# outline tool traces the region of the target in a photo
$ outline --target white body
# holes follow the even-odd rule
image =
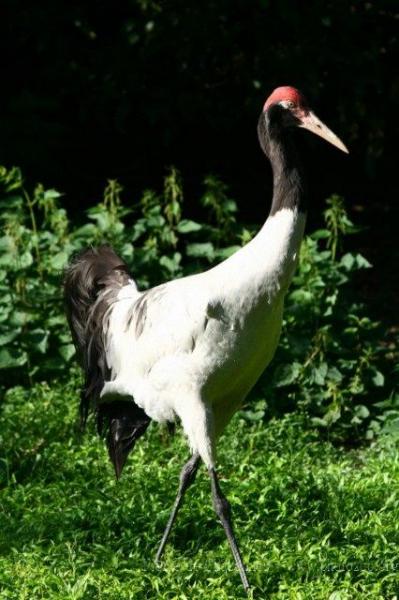
[[[261,230],[252,241],[222,263],[203,273],[172,281],[153,289],[148,293],[144,312],[136,309],[146,293],[139,292],[133,282],[122,289],[116,303],[112,305],[108,330],[105,334],[107,362],[112,371],[111,381],[105,383],[101,395],[103,400],[112,395],[132,396],[135,402],[154,420],[160,422],[180,417],[192,449],[198,451],[208,468],[213,466],[215,441],[274,355],[280,335],[284,297],[293,274],[304,229],[305,217],[303,213],[284,208],[268,218]]]

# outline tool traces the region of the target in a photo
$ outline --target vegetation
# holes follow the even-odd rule
[[[36,384],[32,389],[16,388],[9,392],[0,418],[2,485],[0,500],[0,598],[6,600],[41,598],[59,600],[180,599],[227,600],[245,597],[222,528],[216,524],[211,503],[208,477],[202,467],[194,486],[190,489],[160,567],[152,561],[176,492],[179,471],[189,451],[180,434],[166,442],[156,425],[152,425],[131,455],[121,480],[116,483],[104,447],[92,428],[82,437],[76,426],[76,379],[66,384]],[[231,501],[240,542],[256,599],[321,600],[394,599],[399,585],[397,550],[399,539],[399,459],[397,446],[387,439],[367,449],[347,451],[320,440],[316,430],[308,428],[302,416],[295,413],[251,426],[238,414],[220,442],[219,453],[222,484]]]
[[[121,481],[116,484],[102,442],[97,439],[92,422],[84,437],[77,424],[78,390],[81,383],[63,313],[61,287],[63,267],[75,252],[90,244],[111,243],[125,259],[141,287],[207,268],[231,254],[255,232],[236,222],[236,206],[223,183],[215,177],[206,177],[200,201],[208,216],[206,223],[184,219],[184,192],[178,171],[170,169],[161,192],[146,191],[138,203],[121,202],[122,189],[116,181],[109,181],[102,202],[87,211],[87,219],[78,224],[70,220],[58,192],[38,185],[31,194],[25,189],[19,169],[0,169],[0,210],[3,235],[0,239],[0,371],[2,375],[0,413],[0,599],[187,598],[240,598],[241,586],[221,529],[215,525],[206,475],[202,473],[189,495],[160,568],[152,562],[176,489],[179,470],[188,452],[181,435],[169,440],[155,424],[136,447]],[[399,400],[393,350],[384,346],[381,326],[370,318],[356,291],[358,272],[371,266],[361,254],[345,252],[345,237],[357,234],[340,197],[329,198],[324,213],[325,226],[305,237],[299,267],[287,298],[283,332],[277,355],[221,442],[220,461],[224,487],[232,502],[238,530],[255,597],[310,599],[394,598],[398,587],[397,562],[399,495],[397,491],[398,463]],[[344,450],[344,445],[361,444],[357,450]]]
[[[178,172],[171,168],[160,194],[147,190],[137,204],[121,203],[122,189],[116,181],[110,181],[105,189],[103,202],[87,210],[88,221],[77,225],[70,221],[57,191],[37,186],[31,196],[24,188],[19,169],[0,171],[0,210],[4,234],[0,240],[0,367],[8,384],[48,380],[54,376],[65,377],[71,367],[74,351],[64,317],[61,288],[62,270],[72,255],[90,244],[111,243],[126,261],[141,288],[207,268],[228,256],[251,238],[253,232],[235,222],[236,205],[228,196],[226,188],[216,177],[206,177],[201,202],[208,214],[208,222],[201,223],[183,218],[183,190]],[[263,398],[256,403],[250,402],[247,419],[258,420],[294,407],[302,408],[312,419],[312,423],[326,430],[338,439],[372,438],[380,430],[399,431],[399,395],[395,392],[396,378],[391,351],[381,344],[382,333],[378,324],[371,319],[350,286],[358,271],[371,266],[361,254],[342,252],[344,237],[357,231],[346,214],[342,199],[332,196],[324,213],[325,227],[307,236],[302,246],[299,268],[287,298],[283,333],[277,355],[255,392]]]

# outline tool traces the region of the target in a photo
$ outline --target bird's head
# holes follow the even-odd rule
[[[283,86],[275,89],[267,99],[264,105],[261,117],[267,124],[277,124],[284,129],[303,128],[308,130],[324,139],[347,154],[349,151],[343,143],[313,112],[310,108],[306,99],[302,93],[294,87],[288,86]]]

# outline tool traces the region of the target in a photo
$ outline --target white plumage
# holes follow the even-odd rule
[[[295,209],[283,208],[268,219],[258,235],[248,244],[222,263],[206,272],[166,283],[143,294],[138,291],[133,281],[121,289],[117,301],[110,307],[109,324],[105,333],[107,362],[112,371],[111,381],[106,382],[101,392],[101,399],[106,402],[109,395],[131,396],[152,420],[160,422],[180,418],[193,451],[197,450],[207,467],[215,466],[214,451],[215,441],[273,356],[278,342],[281,326],[284,295],[292,277],[304,228],[305,217]],[[146,308],[144,313],[137,318],[137,313],[143,300]]]

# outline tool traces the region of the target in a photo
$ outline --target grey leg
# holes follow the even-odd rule
[[[246,572],[234,534],[231,519],[231,509],[228,501],[221,491],[215,469],[211,468],[209,471],[211,482],[212,494],[214,509],[221,522],[226,534],[235,562],[239,572],[244,589],[248,593],[250,588]]]
[[[163,552],[176,517],[185,493],[189,486],[194,482],[200,461],[200,457],[198,453],[194,453],[192,457],[187,462],[183,467],[180,474],[180,482],[178,491],[172,511],[167,524],[155,558],[156,563],[158,563],[161,557]]]

